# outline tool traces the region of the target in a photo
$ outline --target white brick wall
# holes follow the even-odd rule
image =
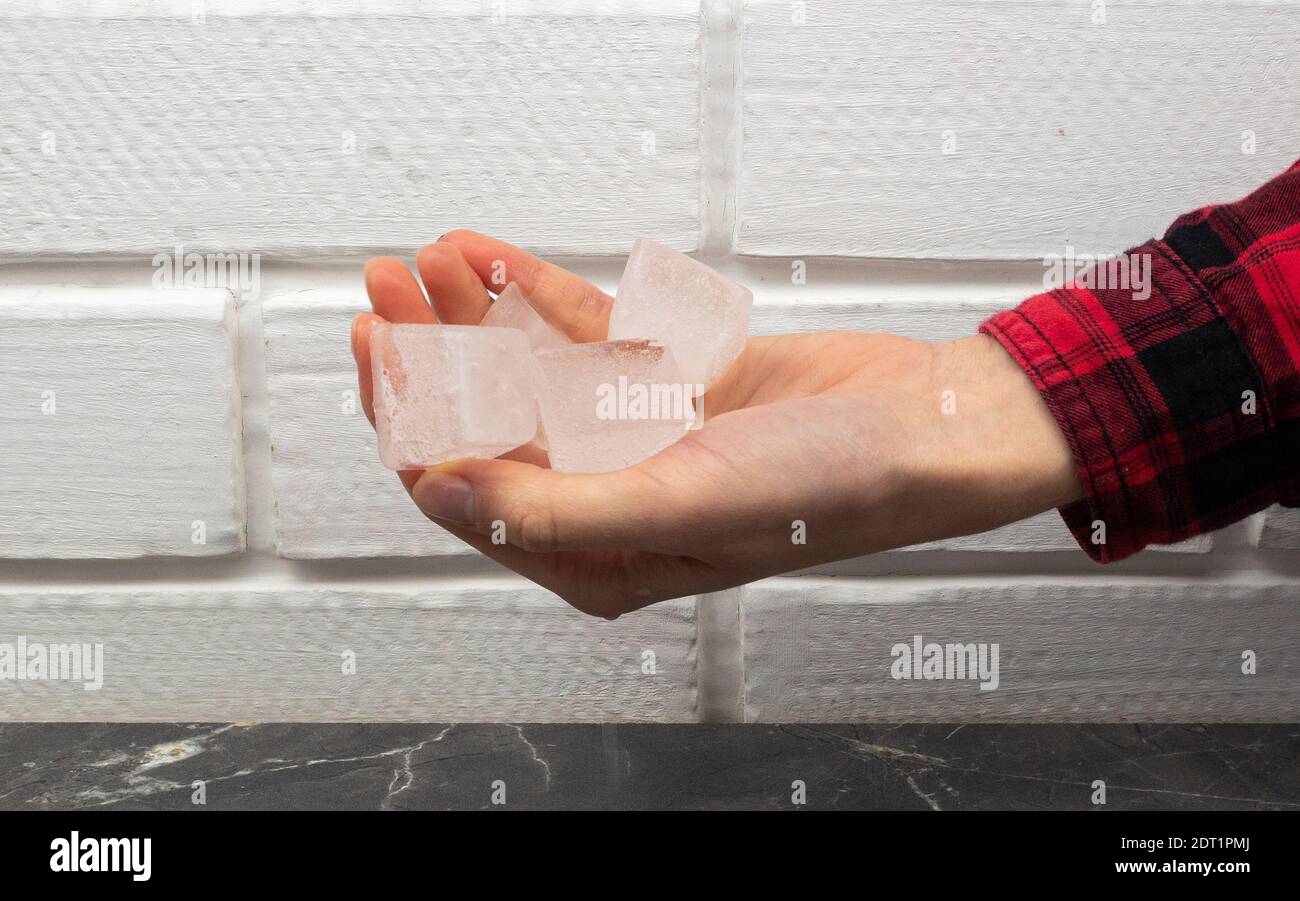
[[[1300,714],[1299,517],[1278,508],[1219,534],[1102,570],[1083,557],[1053,513],[986,534],[827,566],[813,573],[658,606],[611,624],[583,617],[428,524],[376,459],[373,437],[356,405],[347,320],[365,305],[359,265],[371,251],[407,254],[451,227],[476,227],[550,255],[612,291],[627,247],[641,235],[693,250],[755,289],[754,334],[850,328],[952,339],[1042,286],[1042,254],[1120,250],[1157,232],[1184,209],[1237,196],[1290,163],[1300,146],[1300,3],[1107,2],[1104,25],[1085,0],[733,2],[508,2],[208,0],[198,22],[189,0],[29,0],[0,7],[0,382],[0,640],[104,643],[105,687],[0,680],[0,720],[267,720],[1286,720]],[[889,680],[890,647],[918,633],[935,642],[999,642],[1001,686]],[[152,256],[187,250],[260,254],[257,286],[156,288]],[[1240,673],[1244,651],[1256,654],[1258,675]]]
[[[796,253],[959,258],[1034,258],[1071,244],[1081,251],[1111,253],[1145,240],[1179,214],[1213,200],[1234,199],[1294,160],[1300,113],[1293,101],[1299,66],[1294,4],[1211,0],[1204,2],[1090,2],[1086,0],[935,0],[915,4],[893,0],[826,0],[806,3],[805,25],[792,24],[792,4],[783,0],[748,2],[743,40],[744,135],[738,241],[741,252],[778,255]],[[1241,153],[1245,131],[1255,132],[1255,156]]]
[[[1264,548],[1300,548],[1300,510],[1275,507],[1267,513],[1262,537],[1260,543]]]
[[[695,707],[694,602],[688,598],[657,606],[647,614],[613,623],[574,615],[547,592],[515,578],[393,583],[219,587],[160,590],[152,587],[0,592],[0,635],[49,636],[104,644],[104,687],[92,692],[75,682],[6,682],[4,718],[19,720],[431,721],[678,721],[691,719]],[[355,674],[343,673],[344,654],[355,654]],[[654,675],[642,673],[646,659],[654,660]]]
[[[1294,585],[1233,585],[1206,592],[1201,584],[1173,578],[1156,580],[1110,577],[1091,579],[985,577],[935,580],[773,579],[741,590],[746,714],[748,721],[958,721],[977,718],[1000,721],[1181,721],[1292,720],[1297,712],[1296,687],[1300,680],[1300,652],[1294,642],[1300,597]],[[919,634],[925,643],[999,644],[997,689],[981,691],[978,680],[898,679],[891,674],[895,644],[911,645]],[[1243,650],[1269,662],[1252,676],[1241,673]]]
[[[244,548],[239,402],[234,367],[234,299],[226,289],[155,291],[148,288],[95,290],[71,286],[2,288],[0,294],[0,431],[4,465],[0,470],[0,557],[117,557],[225,554]]]
[[[208,0],[203,23],[191,21],[192,2],[175,2],[176,16],[97,18],[8,15],[0,32],[0,85],[9,103],[0,132],[5,149],[0,204],[15,227],[0,234],[0,251],[12,253],[155,253],[176,243],[280,255],[373,247],[412,250],[453,227],[472,227],[552,251],[625,251],[636,234],[653,233],[682,250],[696,247],[698,225],[697,15],[686,4],[592,4],[569,15],[536,14],[523,4],[457,3],[358,4],[328,0],[317,5],[334,16],[280,10],[275,2],[235,4],[245,15],[221,16],[222,4]],[[647,132],[654,137],[654,154],[642,152]]]
[[[276,547],[281,555],[292,558],[314,558],[468,554],[477,552],[442,529],[432,529],[391,472],[373,465],[378,456],[374,431],[364,417],[357,395],[356,369],[349,346],[350,324],[354,314],[369,307],[363,293],[345,297],[327,292],[300,291],[267,299],[262,306],[274,495]]]

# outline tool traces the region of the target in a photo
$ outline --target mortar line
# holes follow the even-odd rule
[[[697,652],[696,659],[697,711],[700,722],[717,723],[743,722],[743,688],[744,680],[739,611],[741,588],[696,596],[696,624]]]
[[[238,379],[241,393],[242,465],[244,476],[244,496],[245,530],[247,551],[275,551],[274,496],[271,469],[270,413],[265,358],[265,347],[261,300],[260,295],[241,292],[238,302]]]
[[[741,91],[740,82],[740,34],[743,23],[743,0],[702,0],[700,16],[700,216],[699,256],[711,261],[732,261],[737,217],[737,176],[739,165]],[[739,653],[738,588],[696,597],[696,657],[697,715],[701,722],[739,722],[744,718],[738,702],[743,685],[743,660]]]
[[[737,218],[737,186],[740,158],[740,125],[742,101],[740,56],[743,13],[741,0],[703,0],[701,9],[700,50],[700,159],[701,181],[700,212],[700,255],[708,259],[732,258]]]

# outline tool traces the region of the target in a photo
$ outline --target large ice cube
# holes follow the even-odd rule
[[[496,299],[481,322],[481,326],[513,328],[524,332],[528,337],[534,351],[572,343],[569,338],[546,322],[515,283],[511,282]],[[538,408],[539,427],[531,441],[544,450],[549,446]]]
[[[547,323],[526,298],[523,292],[512,281],[501,293],[493,303],[481,322],[482,326],[518,329],[526,334],[534,351],[571,343],[567,337]]]
[[[648,239],[635,242],[617,291],[609,322],[609,340],[648,338],[660,341],[672,351],[685,382],[709,386],[744,349],[753,293],[689,257]]]
[[[540,375],[541,408],[552,468],[563,472],[590,473],[619,469],[638,463],[680,439],[694,419],[689,385],[684,384],[670,349],[650,341],[612,341],[572,344],[535,353]]]
[[[380,455],[383,464],[393,470],[419,468],[463,458],[491,458],[529,442],[536,431],[536,374],[527,337],[518,330],[464,326],[381,323],[374,326],[371,337],[373,396]]]

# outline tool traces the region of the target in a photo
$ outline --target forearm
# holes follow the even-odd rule
[[[916,403],[923,423],[914,443],[911,465],[902,480],[907,486],[905,498],[899,503],[904,510],[910,511],[906,539],[929,540],[986,531],[1077,501],[1083,495],[1071,451],[1054,418],[1032,382],[1010,356],[987,334],[934,345],[932,363],[924,385],[918,386]],[[909,543],[900,532],[898,544]]]

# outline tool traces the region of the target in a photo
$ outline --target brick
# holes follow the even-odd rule
[[[512,577],[417,585],[389,584],[171,590],[107,589],[0,592],[0,642],[81,643],[103,644],[103,687],[89,691],[74,681],[0,681],[0,719],[12,721],[414,721],[437,722],[691,721],[695,711],[694,600],[668,602],[611,623],[580,614],[543,589]],[[355,672],[344,672],[350,658]]]
[[[1081,252],[1117,253],[1162,232],[1177,215],[1210,202],[1226,202],[1243,195],[1293,162],[1300,114],[1292,93],[1300,52],[1300,8],[1293,4],[1260,4],[1226,0],[1198,3],[1104,4],[1105,24],[1093,24],[1097,4],[1057,0],[988,3],[833,0],[806,4],[806,24],[795,24],[790,2],[768,0],[746,3],[742,46],[744,106],[737,241],[740,252],[761,255],[809,254],[888,257],[1036,259],[1074,247]],[[957,152],[943,153],[949,137]]]
[[[159,555],[206,556],[243,550],[245,536],[242,475],[240,401],[235,365],[235,311],[227,290],[142,290],[122,288],[30,287],[0,289],[0,457],[6,462],[0,469],[0,557],[43,558],[117,558]]]
[[[1299,585],[1285,579],[1269,585],[1150,579],[1036,577],[1015,579],[990,576],[943,579],[781,578],[742,588],[746,719],[753,722],[870,721],[896,722],[1121,721],[1154,722],[1219,721],[1291,721],[1300,712]],[[977,680],[901,680],[891,677],[895,644],[911,644],[917,634],[926,642],[999,644],[999,687],[982,691]],[[1258,674],[1242,674],[1244,651],[1257,654]]]
[[[698,8],[689,3],[573,3],[553,15],[538,5],[438,2],[284,4],[253,0],[236,5],[208,4],[200,22],[191,2],[143,4],[121,0],[95,5],[92,17],[68,5],[46,4],[56,15],[33,15],[30,3],[7,14],[0,30],[0,96],[15,97],[0,127],[0,202],[12,227],[0,233],[0,253],[157,253],[181,243],[191,249],[279,255],[377,249],[410,251],[455,227],[474,228],[543,252],[625,252],[634,238],[645,234],[683,250],[697,246],[699,203]]]

